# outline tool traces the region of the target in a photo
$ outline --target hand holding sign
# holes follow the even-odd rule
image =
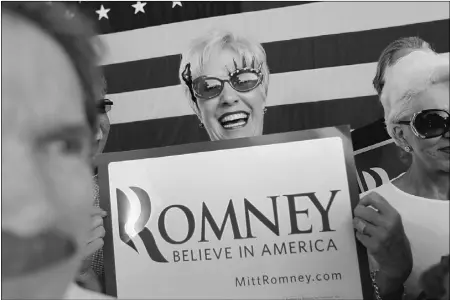
[[[354,221],[354,226],[357,231],[356,236],[367,249],[377,263],[379,268],[379,277],[377,277],[377,282],[382,293],[387,293],[394,291],[406,281],[412,269],[412,255],[409,242],[404,230],[401,217],[394,207],[391,206],[383,197],[376,193],[370,193],[362,198],[354,211],[355,216]]]
[[[83,250],[84,260],[82,264],[80,272],[75,280],[85,288],[95,291],[101,292],[102,290],[101,286],[95,273],[91,268],[91,264],[93,259],[93,254],[102,248],[104,243],[103,238],[105,234],[105,230],[103,224],[103,218],[107,213],[98,207],[93,206],[91,212],[92,221],[92,225],[90,235]]]
[[[105,234],[105,230],[103,224],[103,219],[106,215],[106,212],[101,209],[97,207],[93,207],[91,214],[92,218],[92,230],[85,249],[84,250],[84,256],[88,257],[93,254],[100,249],[101,249],[104,243],[103,238]]]

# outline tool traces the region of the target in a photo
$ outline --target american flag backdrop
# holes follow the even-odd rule
[[[167,2],[99,2],[81,1],[74,4],[97,22],[101,32],[101,37],[108,50],[102,62],[108,86],[108,98],[115,102],[110,114],[111,130],[105,151],[110,152],[141,149],[204,141],[209,140],[205,130],[198,127],[199,123],[182,91],[178,77],[178,71],[182,53],[193,39],[215,28],[228,29],[250,37],[262,43],[266,51],[271,74],[264,129],[265,134],[345,124],[350,124],[353,129],[358,129],[380,120],[384,115],[372,85],[377,60],[382,50],[395,39],[407,36],[418,36],[431,43],[436,52],[449,54],[449,2]]]

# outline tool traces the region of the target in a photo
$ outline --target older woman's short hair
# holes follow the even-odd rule
[[[385,69],[395,64],[400,57],[396,56],[395,54],[402,50],[420,50],[420,49],[433,51],[430,45],[425,41],[419,37],[405,37],[396,40],[389,44],[382,52],[378,61],[376,74],[373,80],[373,85],[378,94],[381,95],[382,90],[385,83]]]
[[[99,39],[93,23],[86,18],[74,7],[69,8],[65,3],[55,1],[50,3],[42,2],[2,2],[2,14],[6,13],[32,23],[49,35],[62,47],[69,57],[77,73],[84,92],[85,113],[89,124],[94,133],[96,130],[97,123],[96,106],[96,102],[101,94],[102,86],[101,71],[98,65],[100,57],[103,52],[103,47]]]
[[[202,75],[205,66],[208,62],[212,53],[216,50],[229,49],[236,52],[239,56],[244,57],[249,62],[255,59],[256,66],[262,64],[262,71],[264,78],[262,85],[263,85],[265,95],[267,95],[269,80],[269,69],[267,63],[266,54],[264,48],[258,43],[247,38],[225,30],[213,30],[207,34],[193,41],[188,51],[183,53],[179,73],[180,82],[181,82],[185,93],[190,102],[191,106],[196,110],[196,105],[193,101],[188,87],[184,83],[182,76],[185,67],[189,62],[191,65],[192,78],[194,79]]]
[[[386,82],[380,98],[385,114],[385,119],[388,133],[398,145],[399,143],[394,133],[395,124],[405,116],[414,113],[412,110],[412,104],[418,99],[417,94],[425,91],[434,84],[449,82],[449,62],[448,58],[430,51],[425,52],[421,51],[414,51],[401,58],[391,67],[387,68],[385,76]]]

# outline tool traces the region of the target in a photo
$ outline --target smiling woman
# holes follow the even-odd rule
[[[183,56],[180,68],[180,80],[185,83],[183,87],[190,104],[200,121],[201,126],[204,126],[209,135],[211,140],[220,140],[255,136],[262,135],[266,100],[269,81],[269,71],[264,50],[260,44],[226,31],[214,31],[209,34],[194,41],[190,49]]]

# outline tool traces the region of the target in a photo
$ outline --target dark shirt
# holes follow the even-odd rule
[[[104,285],[104,273],[103,252],[103,248],[94,253],[91,265],[91,266],[94,271],[98,277],[103,287]],[[96,175],[93,177],[94,181],[94,204],[96,207],[100,207],[99,189],[98,180],[98,176]]]

